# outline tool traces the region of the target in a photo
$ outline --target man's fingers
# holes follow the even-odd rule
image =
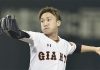
[[[10,30],[14,30],[18,28],[16,24],[16,20],[14,15],[7,15],[7,16],[1,19],[1,28],[4,30],[8,30],[9,31]]]
[[[6,18],[2,18],[1,21],[1,28],[4,30],[8,29],[7,28],[7,19]]]
[[[6,18],[9,19],[15,19],[15,16],[13,15],[6,15]]]
[[[3,32],[3,30],[1,26],[1,19],[0,21],[0,36]]]

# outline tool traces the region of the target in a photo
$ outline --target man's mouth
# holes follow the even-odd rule
[[[48,29],[50,28],[44,28],[44,30]]]

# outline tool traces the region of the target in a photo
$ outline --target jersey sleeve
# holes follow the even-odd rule
[[[29,34],[30,38],[23,38],[22,41],[29,43],[29,46],[33,46],[37,43],[39,43],[40,32],[39,34],[39,32],[27,31],[23,31]]]
[[[69,42],[69,48],[68,52],[69,50],[69,55],[73,53],[76,49],[76,44],[72,42]]]
[[[30,37],[28,38],[22,38],[18,40],[20,40],[25,42],[31,44],[32,41],[31,36],[29,33],[31,31],[26,31],[22,30],[26,33],[29,34]]]

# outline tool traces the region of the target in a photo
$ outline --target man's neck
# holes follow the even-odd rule
[[[56,42],[60,41],[59,40],[58,34],[53,34],[49,35],[45,35]]]

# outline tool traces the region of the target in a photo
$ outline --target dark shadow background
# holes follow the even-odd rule
[[[29,55],[30,51],[29,53],[29,48],[28,44],[17,40],[15,40],[9,37],[4,33],[1,35],[0,36],[0,70],[28,70],[29,65],[29,61],[30,53]]]

